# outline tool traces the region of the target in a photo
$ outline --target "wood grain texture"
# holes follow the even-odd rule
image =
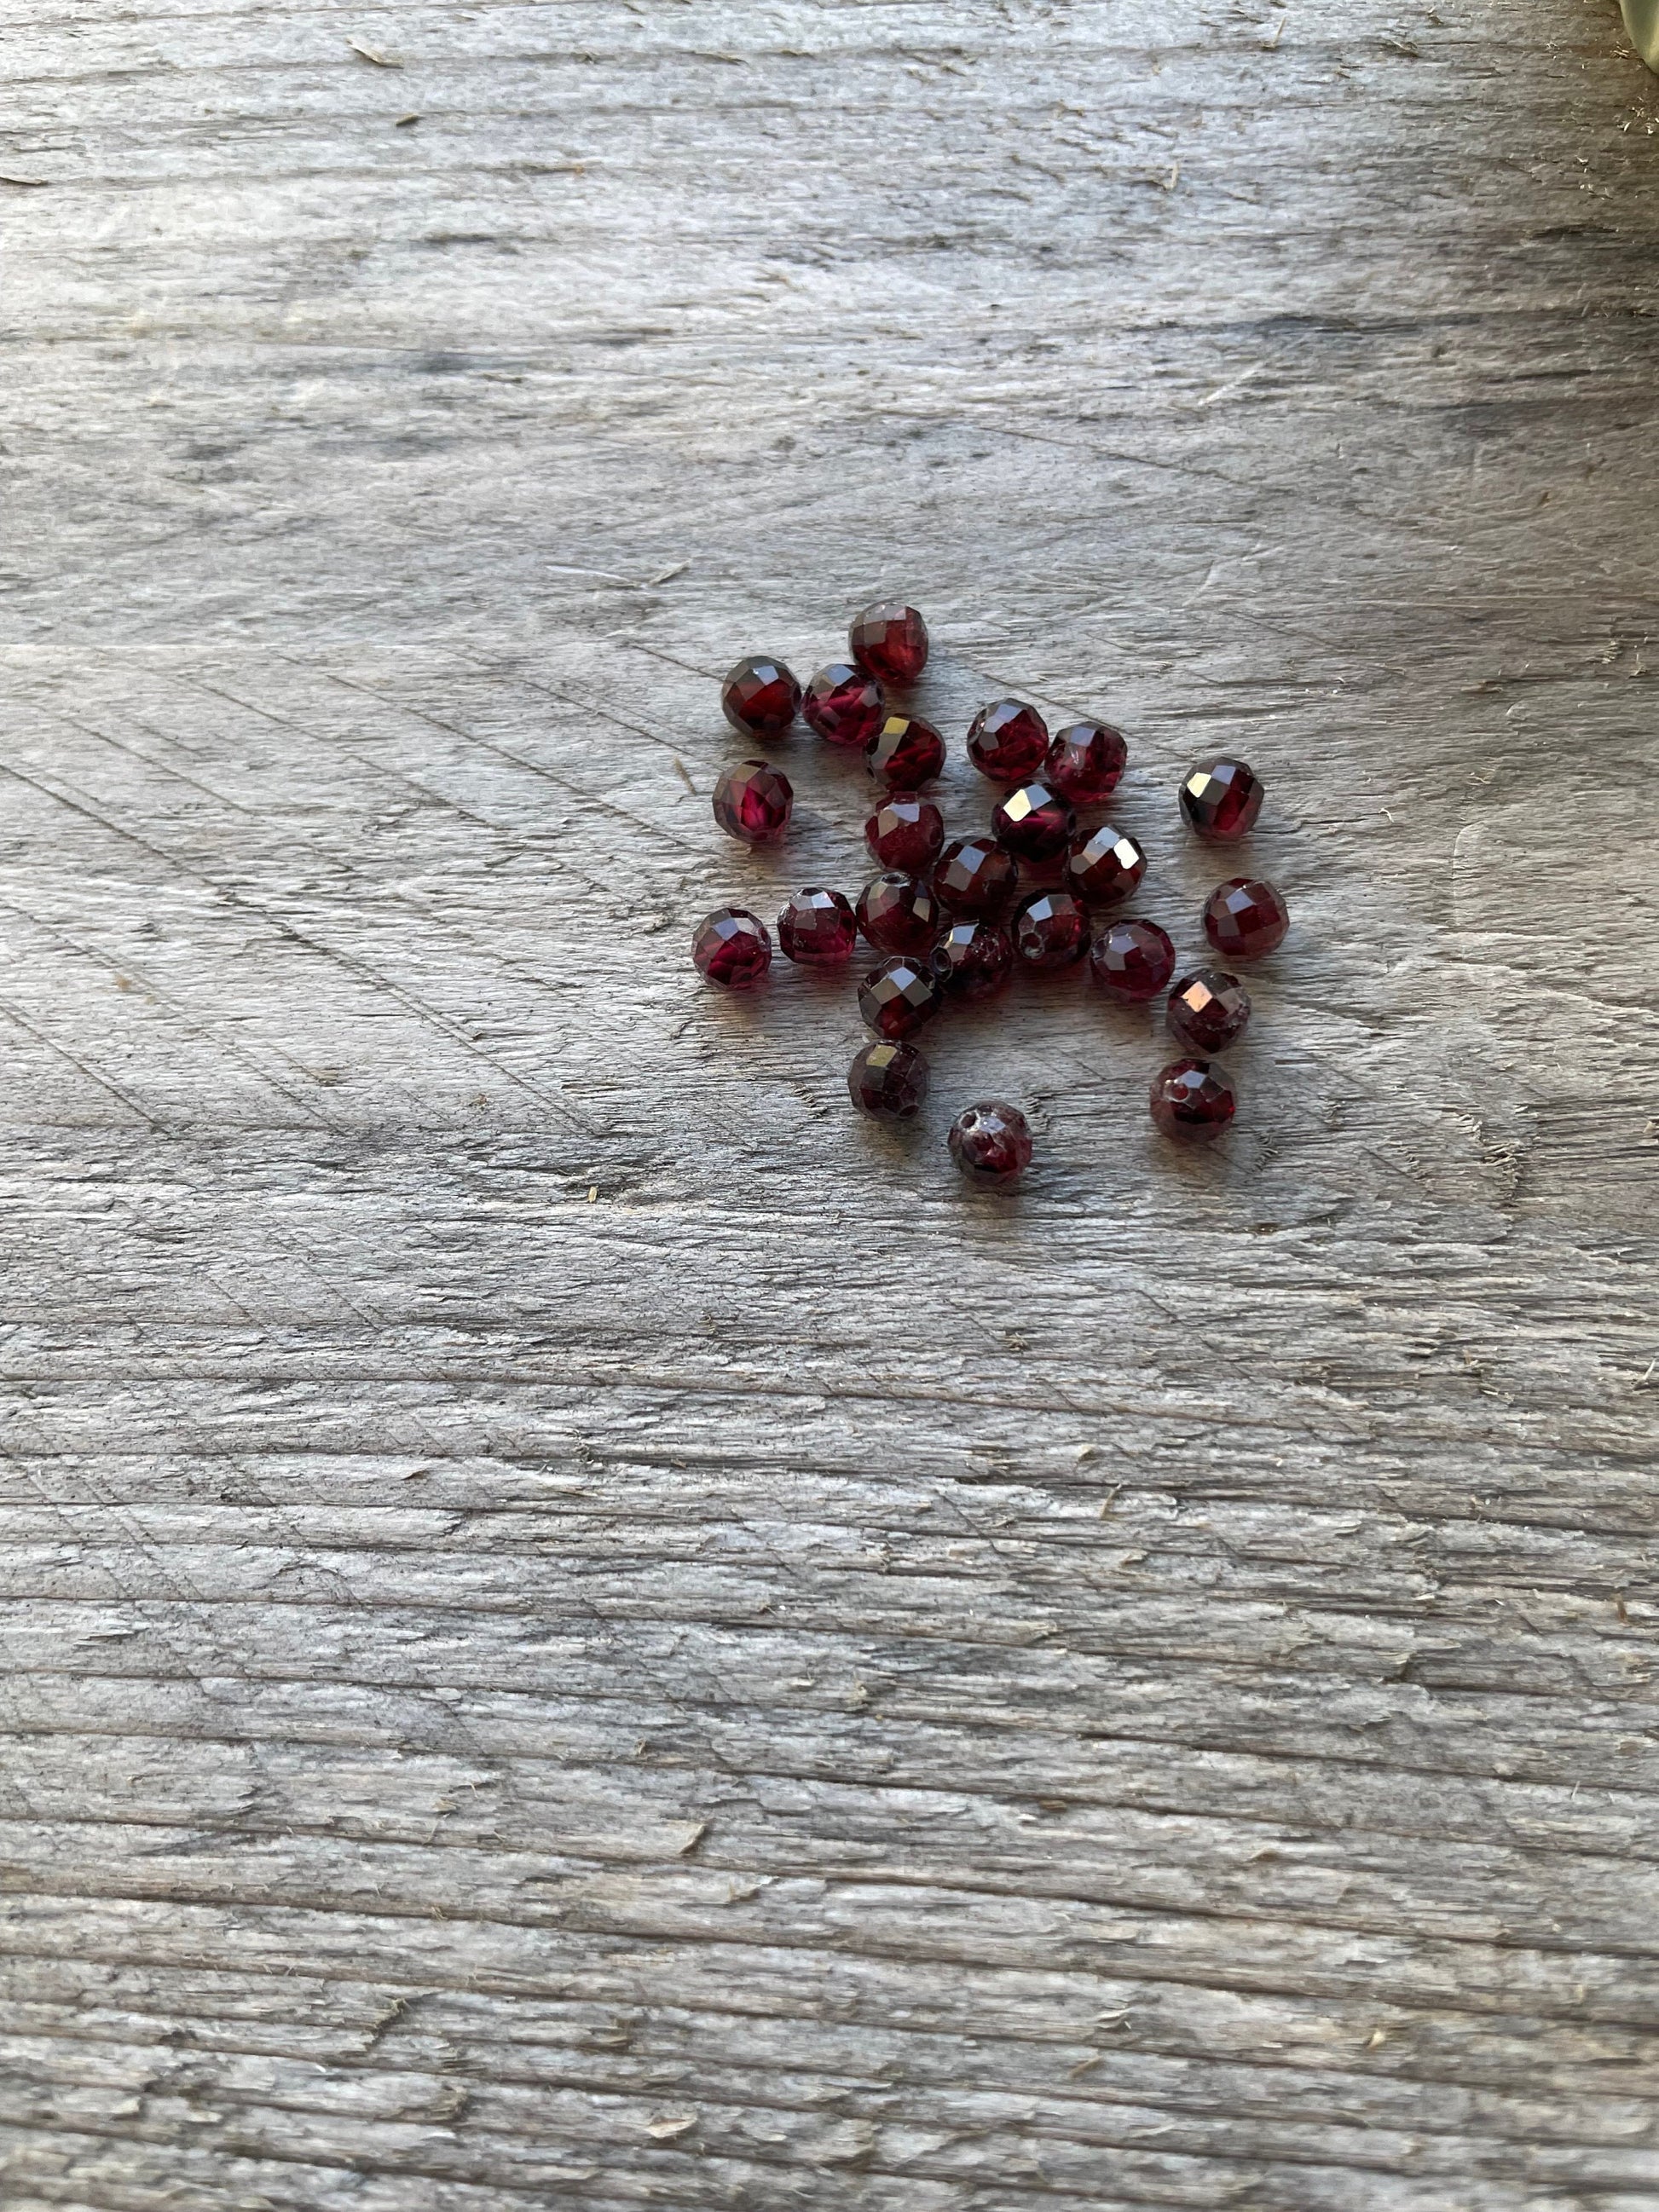
[[[5,1425],[0,1468],[0,2194],[8,2212],[1650,2212],[1659,2198],[1659,1723],[1656,1720],[1653,513],[1659,93],[1601,3],[1109,0],[574,0],[381,6],[5,1],[0,740]],[[1144,899],[1188,951],[1213,867],[1176,832],[1173,780],[1204,749],[1247,750],[1272,790],[1251,859],[1287,888],[1296,927],[1259,986],[1237,1130],[1212,1157],[1170,1158],[1144,1118],[1157,1032],[1063,983],[938,1035],[927,1125],[902,1143],[854,1123],[842,1084],[860,1032],[847,992],[790,972],[741,1007],[694,987],[687,931],[712,904],[859,877],[864,774],[797,738],[798,833],[781,859],[738,854],[712,828],[720,670],[755,647],[812,666],[875,591],[915,597],[937,640],[921,698],[953,738],[995,688],[1122,721],[1133,749],[1121,816],[1153,857]],[[1002,1091],[1030,1109],[1041,1164],[1017,1200],[962,1191],[939,1140],[957,1104]],[[957,746],[946,805],[965,827],[986,811]]]

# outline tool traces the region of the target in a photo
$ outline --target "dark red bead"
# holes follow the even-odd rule
[[[931,800],[907,795],[892,798],[867,819],[864,830],[867,847],[883,867],[917,876],[927,873],[939,854],[944,840],[944,820],[939,807]]]
[[[1038,772],[1047,754],[1048,740],[1046,725],[1033,707],[1010,698],[983,707],[970,723],[967,743],[968,752],[975,767],[990,780],[1009,785],[1022,784]]]
[[[752,913],[736,908],[723,908],[709,915],[698,927],[693,941],[693,963],[708,981],[726,988],[745,988],[760,981],[769,969],[772,956],[771,941],[763,924]]]
[[[945,763],[946,750],[944,738],[932,725],[918,716],[890,714],[866,749],[866,758],[872,775],[894,789],[914,790],[937,777]]]
[[[905,1042],[896,1041],[875,1042],[864,1048],[854,1058],[848,1073],[848,1091],[854,1103],[862,1113],[880,1119],[908,1120],[917,1113],[928,1089],[928,1065],[920,1051]]]
[[[1245,1030],[1252,1006],[1248,994],[1237,978],[1219,969],[1205,968],[1177,981],[1172,988],[1166,1012],[1166,1024],[1171,1036],[1189,1052],[1206,1056],[1222,1051]]]
[[[935,970],[945,995],[953,1000],[971,1003],[993,996],[1006,985],[1014,963],[1014,951],[1007,933],[997,924],[982,921],[965,920],[951,925],[939,939],[933,953]]]
[[[1210,943],[1224,957],[1234,962],[1250,962],[1272,953],[1283,940],[1289,925],[1288,908],[1276,888],[1263,881],[1239,878],[1221,884],[1211,893],[1204,909],[1204,928]]]
[[[1168,934],[1157,924],[1137,918],[1117,921],[1099,933],[1091,950],[1091,967],[1095,981],[1115,999],[1128,1003],[1141,1003],[1159,995],[1168,985],[1175,966],[1175,949]]]
[[[837,890],[810,887],[794,895],[779,914],[777,923],[778,941],[782,952],[793,962],[811,966],[831,967],[845,964],[854,951],[858,932],[857,920],[851,902]]]
[[[1210,842],[1232,842],[1247,836],[1260,813],[1264,788],[1248,764],[1232,759],[1219,758],[1194,769],[1183,781],[1180,793],[1181,805],[1189,824],[1198,836]]]
[[[1220,1067],[1202,1058],[1180,1060],[1165,1066],[1154,1079],[1150,1091],[1150,1109],[1154,1121],[1165,1134],[1183,1141],[1206,1141],[1218,1135],[1234,1117],[1237,1097],[1231,1080]]]
[[[712,802],[715,820],[729,835],[751,845],[781,842],[787,833],[793,808],[793,790],[787,777],[763,760],[747,760],[727,769],[718,781]]]
[[[860,1013],[866,1024],[885,1040],[902,1039],[916,1031],[938,1011],[940,1002],[939,986],[927,958],[899,955],[886,960],[866,976],[858,992]]]
[[[1046,969],[1061,969],[1079,961],[1089,950],[1089,922],[1083,903],[1068,890],[1042,890],[1027,898],[1018,909],[1011,927],[1014,948],[1021,961],[1032,967]]]
[[[1109,726],[1085,720],[1060,730],[1049,746],[1042,770],[1043,780],[1056,792],[1080,809],[1103,804],[1114,793],[1127,763],[1127,748],[1121,732]]]
[[[1039,782],[1030,782],[1010,793],[993,811],[993,829],[1000,842],[1019,859],[1036,863],[1054,857],[1064,849],[1076,830],[1075,811],[1071,805]]]
[[[885,696],[879,684],[854,665],[832,662],[816,672],[803,694],[801,710],[811,728],[829,743],[842,746],[864,748],[875,737],[886,716]]]
[[[1013,857],[991,837],[973,837],[955,841],[945,848],[932,874],[932,886],[940,903],[952,913],[975,918],[999,918],[1007,911],[1018,884],[1018,870]]]
[[[1005,1185],[1016,1180],[1030,1164],[1034,1148],[1029,1126],[1020,1109],[1003,1101],[982,1101],[965,1109],[952,1124],[946,1142],[959,1170],[972,1181],[988,1186]]]
[[[1146,872],[1146,856],[1134,840],[1108,823],[1073,842],[1068,855],[1066,872],[1067,886],[1091,904],[1100,908],[1121,904],[1135,889]]]
[[[799,681],[785,664],[769,656],[750,656],[738,662],[725,678],[721,692],[721,708],[731,727],[747,736],[776,738],[789,728],[799,709],[802,695]]]
[[[945,921],[938,902],[924,881],[890,871],[874,878],[866,886],[858,902],[857,920],[866,939],[879,950],[891,953],[920,954],[929,951]]]
[[[926,625],[919,611],[902,604],[888,602],[871,605],[854,618],[849,629],[849,646],[854,661],[884,684],[902,689],[915,683],[927,660],[929,643]]]

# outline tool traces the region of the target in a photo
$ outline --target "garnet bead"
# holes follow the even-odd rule
[[[1109,823],[1073,843],[1066,862],[1066,881],[1069,888],[1092,905],[1104,908],[1118,904],[1128,897],[1146,874],[1146,855],[1135,841]]]
[[[915,875],[925,874],[939,854],[944,840],[944,820],[939,807],[932,801],[907,795],[892,798],[866,821],[865,836],[867,848],[884,868]]]
[[[769,656],[750,656],[738,661],[726,675],[721,690],[721,708],[731,726],[745,736],[777,737],[788,729],[799,709],[802,695],[799,683],[785,664]]]
[[[1067,890],[1044,890],[1027,898],[1016,914],[1011,928],[1014,946],[1020,959],[1029,966],[1052,970],[1068,966],[1081,959],[1089,949],[1089,926],[1086,912],[1081,902]]]
[[[939,903],[925,883],[891,871],[875,878],[866,886],[858,902],[857,920],[866,939],[879,950],[891,953],[921,954],[929,951],[944,922]]]
[[[1263,881],[1239,878],[1221,884],[1211,893],[1204,909],[1204,927],[1210,943],[1224,957],[1234,962],[1253,961],[1270,954],[1283,940],[1289,925],[1288,908],[1276,888]]]
[[[1166,1135],[1185,1141],[1206,1141],[1219,1134],[1234,1116],[1237,1097],[1231,1080],[1220,1067],[1200,1057],[1174,1061],[1159,1071],[1151,1087],[1149,1103],[1153,1120]]]
[[[1127,761],[1127,747],[1122,734],[1112,726],[1085,720],[1060,731],[1049,746],[1043,769],[1044,781],[1079,808],[1103,804],[1115,789]]]
[[[1066,847],[1076,829],[1075,811],[1069,803],[1039,782],[1030,782],[1010,793],[993,811],[993,828],[1000,842],[1020,859],[1036,863],[1054,857]]]
[[[959,1170],[972,1181],[988,1186],[1003,1185],[1015,1181],[1030,1163],[1034,1148],[1029,1126],[1024,1115],[1015,1107],[1003,1101],[982,1101],[965,1109],[952,1124],[946,1142]]]
[[[853,660],[882,684],[902,689],[915,683],[928,658],[929,636],[921,615],[915,609],[898,603],[877,603],[864,609],[854,620],[849,629],[849,645]]]
[[[953,913],[976,918],[998,918],[1007,911],[1019,881],[1017,865],[1011,854],[991,838],[974,837],[955,841],[945,848],[933,872],[932,886],[941,904]]]
[[[933,726],[921,717],[896,714],[890,716],[866,749],[866,757],[872,775],[895,789],[913,790],[937,777],[945,765],[946,750],[944,738]]]
[[[1020,701],[1007,699],[986,706],[975,716],[968,734],[967,749],[973,763],[990,780],[1009,785],[1021,784],[1040,769],[1048,748],[1047,726],[1035,709]]]
[[[939,986],[926,958],[902,956],[888,958],[866,976],[859,990],[860,1013],[866,1024],[887,1041],[902,1038],[913,1034],[938,1011],[940,1002]]]
[[[902,1042],[878,1042],[864,1048],[854,1058],[847,1079],[852,1102],[861,1112],[879,1119],[907,1120],[915,1115],[928,1089],[928,1065],[919,1049]]]
[[[727,769],[720,778],[714,792],[713,808],[715,819],[730,836],[752,845],[781,842],[787,832],[793,807],[793,790],[787,777],[763,760],[747,760]]]
[[[1264,789],[1248,764],[1221,757],[1195,769],[1184,779],[1180,792],[1181,806],[1190,826],[1199,836],[1209,842],[1232,842],[1249,834],[1260,812]]]
[[[1206,967],[1177,981],[1171,992],[1165,1016],[1169,1032],[1189,1052],[1206,1056],[1223,1050],[1243,1033],[1250,1017],[1250,998],[1237,978],[1218,969]]]
[[[1133,918],[1113,924],[1097,938],[1090,953],[1093,979],[1112,997],[1127,1003],[1141,1003],[1158,995],[1167,987],[1175,966],[1175,949],[1168,934],[1156,923]]]
[[[803,965],[830,967],[842,965],[852,957],[859,927],[852,903],[837,890],[808,887],[793,896],[777,917],[779,947],[789,959]]]
[[[848,747],[868,745],[885,718],[885,702],[881,685],[854,665],[832,662],[815,673],[803,696],[801,710],[811,726],[829,743]]]
[[[934,952],[934,969],[945,996],[959,1002],[972,1003],[991,997],[1006,986],[1013,966],[1014,951],[1007,933],[995,923],[965,919],[951,926],[939,940]]]
[[[755,915],[740,908],[723,908],[707,916],[694,936],[693,957],[696,967],[709,981],[727,988],[745,988],[760,981],[769,969],[772,956],[771,940],[763,925]]]

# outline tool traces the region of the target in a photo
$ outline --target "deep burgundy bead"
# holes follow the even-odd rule
[[[1211,893],[1204,909],[1204,927],[1210,943],[1221,956],[1233,962],[1251,962],[1272,953],[1283,940],[1290,921],[1285,903],[1276,888],[1264,881],[1239,878],[1221,884]]]
[[[866,939],[879,950],[891,953],[921,954],[930,951],[945,921],[938,902],[924,881],[891,871],[872,879],[860,894],[856,919]]]
[[[1134,840],[1108,823],[1073,842],[1068,855],[1066,872],[1067,886],[1094,907],[1108,907],[1121,903],[1135,889],[1146,872],[1146,855]]]
[[[1014,916],[1011,932],[1016,952],[1022,962],[1036,969],[1054,969],[1071,965],[1084,957],[1089,948],[1089,922],[1083,903],[1068,890],[1041,890],[1024,900]]]
[[[812,887],[794,894],[781,912],[777,922],[778,944],[787,957],[802,965],[832,967],[846,963],[854,951],[859,925],[851,902],[837,890]]]
[[[881,685],[859,668],[849,664],[830,663],[814,674],[802,696],[801,712],[817,733],[832,744],[850,747],[866,747],[879,730],[887,711]]]
[[[1056,792],[1080,809],[1103,804],[1114,793],[1127,763],[1127,748],[1121,732],[1109,726],[1085,720],[1060,730],[1049,746],[1042,770],[1043,780]]]
[[[781,842],[787,833],[793,808],[793,791],[788,778],[765,761],[748,759],[727,769],[718,781],[712,800],[715,820],[731,836],[751,845]]]
[[[926,625],[919,611],[900,603],[885,602],[871,605],[856,616],[849,628],[849,647],[854,661],[884,684],[902,689],[915,683],[927,660],[929,641]]]
[[[1206,967],[1180,980],[1173,986],[1166,1012],[1166,1024],[1171,1036],[1189,1052],[1206,1056],[1222,1051],[1245,1030],[1252,1006],[1248,993],[1237,978],[1219,969]]]
[[[1007,699],[985,706],[974,718],[968,734],[967,750],[975,767],[992,781],[1009,785],[1022,784],[1038,772],[1047,754],[1048,740],[1046,725],[1034,708],[1018,700]]]
[[[848,1073],[848,1091],[854,1103],[864,1114],[880,1119],[908,1120],[917,1113],[928,1089],[928,1065],[917,1048],[900,1041],[882,1041],[867,1045],[855,1056]]]
[[[1006,985],[1015,960],[1012,944],[1006,931],[994,922],[965,919],[951,925],[939,939],[933,956],[935,970],[947,999],[970,1003],[991,997]]]
[[[956,841],[945,848],[933,872],[932,886],[940,903],[952,913],[975,918],[998,918],[1006,913],[1018,887],[1018,870],[1013,857],[991,837],[972,837]]]
[[[1218,1065],[1200,1057],[1173,1061],[1158,1072],[1151,1086],[1149,1103],[1152,1119],[1165,1134],[1183,1141],[1206,1141],[1219,1134],[1234,1117],[1237,1098],[1231,1079]]]
[[[932,800],[905,795],[892,798],[866,821],[865,837],[869,850],[884,868],[915,875],[926,875],[939,855],[944,842],[944,821],[939,808]]]
[[[740,908],[723,908],[709,915],[698,927],[693,941],[693,963],[708,981],[727,988],[745,988],[760,981],[769,969],[772,956],[771,940],[764,926],[755,915]]]
[[[933,726],[919,717],[896,714],[889,717],[865,751],[871,774],[894,789],[914,790],[938,777],[945,764],[946,750],[944,738]]]
[[[901,1039],[913,1034],[938,1011],[940,1002],[939,985],[926,957],[899,956],[888,958],[866,975],[859,990],[860,1013],[866,1024],[885,1040]]]
[[[1217,842],[1234,842],[1247,836],[1260,813],[1264,787],[1247,764],[1230,758],[1219,758],[1194,769],[1183,781],[1180,792],[1181,806],[1190,826],[1200,838]]]
[[[1004,1101],[981,1101],[965,1109],[952,1124],[947,1138],[948,1147],[959,1170],[972,1181],[986,1186],[1005,1185],[1016,1180],[1030,1164],[1034,1148],[1029,1126],[1021,1110]]]
[[[1091,951],[1091,967],[1095,981],[1115,999],[1128,1003],[1142,1003],[1163,993],[1174,972],[1175,950],[1169,935],[1156,923],[1132,918],[1110,925],[1096,938]]]
[[[1064,849],[1076,830],[1075,811],[1071,805],[1039,782],[1030,782],[1010,793],[993,811],[993,829],[1000,842],[1019,859],[1037,863],[1054,857]]]
[[[801,686],[787,665],[771,657],[757,655],[740,659],[726,676],[721,692],[721,708],[731,727],[747,736],[776,737],[787,731],[795,718],[801,701]]]

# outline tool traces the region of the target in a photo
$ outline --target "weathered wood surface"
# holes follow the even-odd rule
[[[1654,388],[1659,96],[1605,4],[829,4],[127,7],[6,0],[3,495],[4,1365],[0,2168],[6,2212],[507,2212],[514,2206],[971,2212],[1226,2206],[1261,2212],[1644,2212],[1659,2202],[1659,1741],[1654,1718]],[[1063,986],[939,1037],[927,1128],[907,1146],[853,1125],[841,1084],[858,1031],[846,996],[791,975],[741,1009],[692,987],[687,925],[722,896],[855,877],[863,779],[798,743],[800,834],[780,862],[735,858],[708,817],[724,736],[709,679],[756,645],[812,665],[863,597],[897,587],[927,608],[939,646],[924,693],[953,737],[994,685],[1122,720],[1135,749],[1123,815],[1154,852],[1144,910],[1189,925],[1213,871],[1175,836],[1170,780],[1204,746],[1237,742],[1272,779],[1255,860],[1287,885],[1297,928],[1261,986],[1240,1128],[1216,1157],[1169,1158],[1144,1125],[1154,1032]],[[1034,1111],[1042,1167],[1014,1203],[960,1191],[938,1144],[955,1103],[1006,1091]]]

